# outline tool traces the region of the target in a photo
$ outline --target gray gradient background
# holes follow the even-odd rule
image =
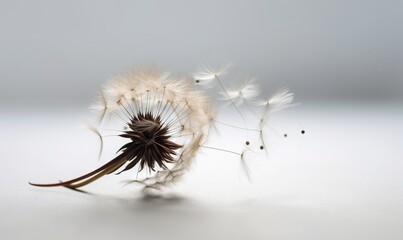
[[[403,222],[403,107],[403,1],[210,1],[0,1],[0,150],[0,239],[221,239],[403,239],[401,227]],[[134,186],[121,187],[121,180],[131,179],[131,174],[106,177],[84,188],[95,195],[85,195],[62,188],[42,189],[29,186],[28,181],[49,182],[75,177],[104,163],[109,157],[96,161],[98,141],[90,132],[77,127],[79,121],[94,117],[86,110],[107,78],[130,69],[134,65],[156,64],[166,69],[185,74],[192,73],[199,65],[217,61],[232,61],[234,66],[231,72],[234,80],[255,76],[265,96],[281,87],[289,87],[301,104],[274,118],[271,126],[278,134],[270,135],[269,158],[249,162],[253,178],[251,185],[240,177],[237,162],[223,152],[201,151],[194,167],[183,183],[172,189],[174,195],[164,199],[142,199]],[[223,128],[219,139],[213,139],[209,144],[220,146],[235,138],[232,130]],[[104,151],[113,156],[117,144],[110,139]],[[222,119],[234,119],[238,115],[223,114]],[[298,134],[302,127],[308,131],[305,135]],[[288,138],[283,138],[282,133],[288,133]]]
[[[38,107],[63,104],[87,104],[93,100],[94,93],[107,78],[138,64],[143,65],[151,63],[186,74],[214,58],[231,61],[240,75],[256,77],[267,91],[286,86],[293,90],[299,100],[369,101],[376,100],[402,100],[403,85],[402,76],[403,50],[402,1],[217,1],[17,1],[1,1],[0,14],[1,41],[0,48],[1,83],[0,101],[3,106],[25,106],[33,104]]]

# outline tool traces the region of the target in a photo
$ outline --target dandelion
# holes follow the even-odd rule
[[[126,130],[121,131],[119,136],[127,140],[127,143],[120,148],[116,157],[107,163],[92,172],[71,180],[52,184],[31,184],[35,186],[48,187],[62,186],[75,189],[86,185],[105,175],[113,173],[121,174],[137,166],[139,172],[145,169],[156,174],[137,182],[143,182],[148,187],[153,187],[177,180],[182,176],[191,164],[199,147],[205,139],[208,126],[208,115],[209,99],[203,95],[203,92],[194,90],[191,82],[187,79],[160,72],[154,67],[146,70],[136,69],[129,74],[116,77],[106,84],[94,109],[99,109],[99,123],[108,115],[121,121],[126,125]],[[91,125],[87,125],[89,129],[102,138],[97,129]]]
[[[247,81],[238,88],[227,88],[220,77],[226,74],[230,65],[228,64],[215,70],[205,67],[199,70],[192,78],[178,76],[153,67],[146,69],[136,68],[129,73],[116,76],[107,82],[99,93],[98,101],[91,108],[98,113],[97,122],[98,126],[86,123],[86,127],[97,135],[100,141],[100,158],[103,148],[103,133],[109,131],[119,132],[116,136],[126,140],[124,145],[117,149],[117,156],[93,171],[71,180],[48,184],[29,183],[32,185],[42,187],[52,187],[63,186],[68,188],[75,189],[85,186],[106,175],[114,173],[119,174],[135,169],[137,173],[135,179],[126,182],[141,184],[145,190],[161,190],[181,180],[184,175],[190,168],[200,148],[216,151],[222,151],[237,157],[240,161],[240,167],[247,179],[251,179],[247,156],[249,152],[267,152],[265,141],[265,129],[269,122],[271,115],[290,106],[294,95],[285,89],[277,92],[267,100],[253,101],[260,94],[260,89],[253,79]],[[198,82],[205,86],[214,85],[214,80],[217,84],[222,97],[234,107],[244,124],[240,126],[220,120],[220,109],[206,93],[203,89],[199,89]],[[245,137],[243,134],[233,134],[241,137],[235,141],[243,142],[242,148],[228,149],[217,146],[208,146],[209,140],[215,136],[220,130],[220,126],[227,127],[247,133]],[[253,116],[259,119],[255,124],[247,123],[245,115],[238,106],[244,103],[247,105]],[[109,126],[117,121],[124,125],[123,129]],[[261,108],[262,115],[258,116],[252,108]],[[256,135],[259,143],[253,140],[248,139],[250,135]],[[147,176],[138,176],[145,172]]]

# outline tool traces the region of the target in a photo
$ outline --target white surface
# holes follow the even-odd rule
[[[367,104],[363,105],[340,105],[300,106],[274,119],[273,127],[279,135],[273,134],[269,149],[270,155],[269,159],[249,161],[253,176],[251,185],[239,174],[239,162],[232,155],[203,149],[192,171],[183,183],[178,185],[165,199],[142,199],[134,185],[122,188],[121,180],[130,179],[130,173],[118,177],[110,176],[84,188],[93,194],[88,195],[61,188],[36,188],[28,185],[27,181],[50,182],[77,176],[100,165],[96,158],[96,137],[87,131],[77,127],[78,111],[23,112],[4,110],[1,114],[2,133],[0,141],[2,151],[0,182],[0,239],[191,239],[268,239],[402,239],[403,207],[403,169],[401,144],[403,139],[403,111],[400,105]],[[223,129],[221,136],[231,138],[231,131]],[[298,131],[303,127],[308,132],[302,136]],[[110,152],[117,147],[107,142]],[[289,133],[287,138],[281,137],[284,132]],[[107,161],[108,154],[101,161]]]

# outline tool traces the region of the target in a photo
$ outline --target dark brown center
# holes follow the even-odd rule
[[[129,138],[131,141],[123,146],[119,149],[128,159],[130,162],[121,172],[129,170],[140,163],[140,171],[146,166],[155,172],[155,164],[164,169],[167,169],[165,163],[174,163],[174,157],[178,154],[174,151],[180,148],[183,147],[169,140],[171,137],[169,133],[169,127],[162,124],[159,116],[155,117],[150,113],[144,113],[140,112],[135,116],[134,116],[128,126],[128,130],[124,131],[120,136],[125,138]]]

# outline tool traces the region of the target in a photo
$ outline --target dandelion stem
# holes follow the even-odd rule
[[[233,154],[240,156],[242,155],[242,154],[232,151],[224,149],[217,148],[208,146],[200,145],[200,147],[209,149],[219,151],[225,152]]]
[[[216,120],[212,120],[217,123],[228,127],[241,129],[245,130],[252,131],[260,132],[262,130],[257,129],[253,129],[240,127],[233,125],[222,122]]]
[[[232,104],[236,109],[237,111],[240,115],[243,120],[244,123],[246,128],[247,128],[247,124],[245,119],[239,108],[238,108],[233,100],[229,95],[225,88],[219,79],[217,75],[215,75],[215,79],[217,80],[224,92],[227,96],[229,100],[230,100]]]
[[[248,101],[245,100],[245,102],[244,100],[245,104],[247,107],[255,117],[259,117],[258,116],[248,102]]]

